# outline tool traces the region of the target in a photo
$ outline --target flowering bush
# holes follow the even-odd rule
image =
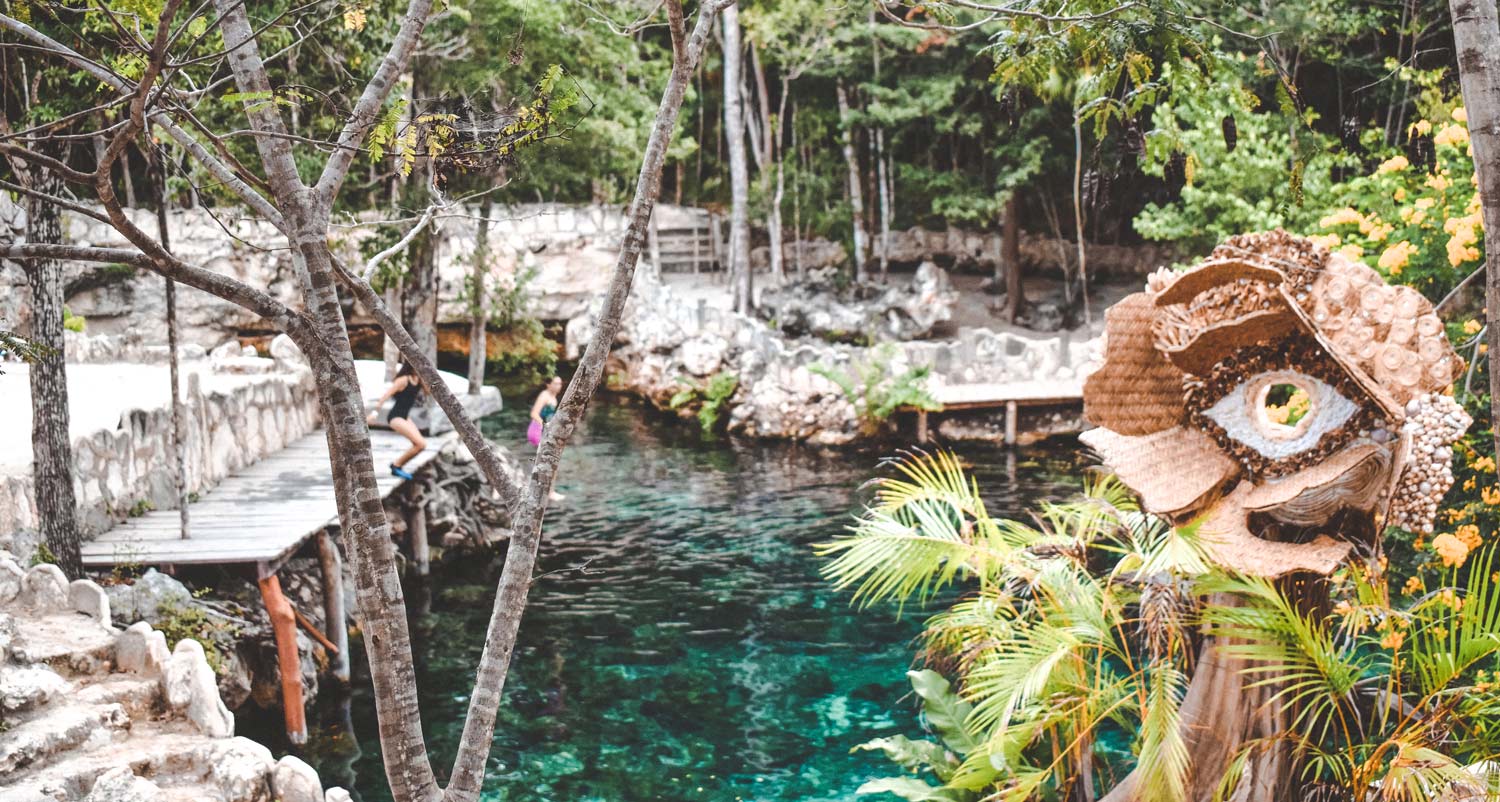
[[[1352,258],[1363,260],[1388,278],[1414,287],[1436,302],[1482,263],[1480,204],[1464,109],[1460,106],[1451,112],[1451,122],[1436,124],[1424,119],[1412,124],[1412,136],[1432,138],[1434,157],[1431,165],[1413,165],[1405,155],[1395,155],[1381,162],[1374,172],[1339,186],[1334,195],[1345,205],[1321,217],[1312,238]]]

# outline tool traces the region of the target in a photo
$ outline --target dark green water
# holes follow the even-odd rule
[[[849,750],[872,736],[920,732],[904,672],[911,666],[913,638],[927,612],[910,608],[901,620],[892,607],[856,612],[820,578],[811,545],[837,535],[860,500],[859,486],[877,472],[881,453],[701,439],[694,426],[668,421],[640,408],[614,406],[606,399],[594,410],[565,456],[558,489],[568,497],[548,515],[536,583],[527,609],[489,764],[485,799],[621,802],[640,800],[850,801],[862,781],[893,772],[881,757]],[[498,565],[447,563],[434,575],[426,613],[412,619],[427,740],[441,777],[451,764],[490,607]],[[355,690],[344,708],[324,697],[323,731],[304,752],[329,785],[345,785],[364,802],[387,800],[363,655],[355,654]],[[1034,500],[1066,494],[1075,472],[1071,449],[1063,445],[1014,453],[995,448],[964,449],[996,514],[1021,514]],[[528,454],[519,407],[486,422],[488,431],[519,454]],[[408,598],[419,607],[425,594],[413,588]],[[342,723],[355,737],[337,737]]]

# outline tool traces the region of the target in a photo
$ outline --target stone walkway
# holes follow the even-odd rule
[[[219,696],[214,674],[198,641],[184,638],[170,653],[164,636],[143,621],[121,631],[112,626],[107,595],[91,580],[68,582],[54,565],[38,565],[23,573],[13,560],[0,557],[0,756],[0,797],[9,802],[258,802],[347,802],[350,794],[338,788],[324,790],[314,769],[291,755],[276,761],[264,746],[233,734],[234,720]]]

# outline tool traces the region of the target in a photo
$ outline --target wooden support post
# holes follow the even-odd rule
[[[425,509],[425,504],[419,501],[408,512],[407,531],[412,555],[418,575],[424,577],[428,576],[430,568],[429,563],[430,551],[428,543]]]
[[[925,444],[929,441],[929,434],[928,411],[924,409],[917,409],[917,437],[918,443]]]
[[[296,618],[291,606],[282,592],[278,577],[274,573],[258,581],[265,607],[271,622],[277,648],[278,664],[281,679],[285,726],[288,738],[294,744],[306,744],[307,736],[300,659],[297,645]]]
[[[343,597],[341,560],[336,543],[327,531],[323,529],[317,537],[323,584],[324,616],[326,633],[337,649],[337,654],[332,656],[331,670],[336,679],[345,683],[350,682],[350,667],[348,641],[348,625]]]
[[[1017,440],[1017,424],[1018,410],[1016,401],[1007,401],[1005,409],[1005,445],[1014,445]]]

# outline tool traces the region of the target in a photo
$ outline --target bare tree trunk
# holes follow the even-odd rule
[[[887,280],[889,265],[889,238],[891,218],[891,203],[884,144],[883,129],[876,128],[875,133],[875,156],[877,164],[877,185],[879,193],[879,241],[880,245],[879,264],[880,274],[882,283]]]
[[[853,142],[852,123],[847,93],[842,77],[837,82],[837,96],[842,137],[843,154],[848,168],[848,188],[853,226],[854,266],[854,278],[856,282],[866,282],[867,237],[864,219],[864,208],[860,169]]]
[[[180,376],[175,281],[170,277],[163,277],[165,294],[169,368],[170,404],[173,426],[169,447],[172,453],[174,472],[173,476],[180,521],[180,538],[190,538],[190,525],[185,470],[184,447],[186,426],[180,390]],[[154,148],[147,153],[147,161],[155,175],[156,212],[159,242],[163,250],[170,252],[169,211],[170,196],[167,190],[162,154]]]
[[[45,349],[28,369],[32,408],[31,434],[35,496],[40,534],[55,563],[70,578],[82,577],[79,533],[77,528],[64,341],[64,298],[62,266],[54,260],[33,260],[25,269],[32,298],[32,339]],[[55,205],[27,197],[27,242],[61,244],[60,211]],[[63,180],[49,171],[35,170],[33,184],[38,191],[53,195],[62,194]]]
[[[1073,124],[1075,144],[1075,152],[1073,186],[1073,208],[1076,233],[1077,267],[1085,319],[1085,322],[1092,322],[1088,294],[1086,250],[1085,243],[1085,221],[1082,208],[1082,128],[1078,110],[1075,107]]]
[[[793,256],[795,263],[796,275],[799,281],[804,280],[806,276],[803,254],[803,247],[801,226],[800,203],[801,171],[799,162],[799,169],[793,176],[793,233],[794,247]],[[793,155],[798,158],[800,163],[801,153],[797,127],[797,115],[798,107],[795,101],[792,105],[791,134]]]
[[[731,183],[731,206],[729,252],[733,290],[733,304],[736,311],[747,315],[753,305],[753,280],[751,275],[748,203],[749,180],[745,136],[744,96],[743,91],[741,33],[737,6],[731,5],[723,11],[721,20],[723,33],[724,124],[729,156]]]
[[[1500,17],[1495,0],[1449,0],[1459,67],[1461,87],[1467,115],[1483,219],[1487,307],[1500,310]],[[1500,374],[1490,359],[1491,421],[1500,422]],[[1491,312],[1488,329],[1488,353],[1500,355],[1500,319]],[[1500,455],[1500,425],[1495,425],[1496,453]]]
[[[485,279],[490,260],[489,234],[492,197],[487,193],[481,202],[475,249],[471,271],[471,326],[469,342],[468,390],[471,395],[477,395],[481,393],[484,382],[487,357],[487,319],[485,299],[486,288]]]
[[[1005,318],[1008,323],[1015,324],[1024,306],[1024,291],[1022,281],[1019,241],[1019,206],[1017,193],[1014,189],[1005,206],[1004,212],[1001,255],[1000,263],[1003,267],[1007,299],[1005,311]]]

